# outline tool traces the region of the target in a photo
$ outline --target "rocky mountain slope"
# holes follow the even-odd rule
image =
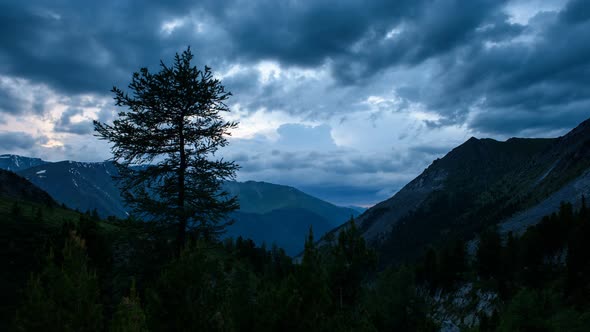
[[[440,159],[436,160],[421,174],[389,199],[376,205],[361,215],[357,221],[366,239],[379,250],[384,262],[401,261],[415,257],[427,248],[450,238],[468,239],[486,227],[500,223],[505,230],[515,231],[539,221],[538,217],[554,211],[558,208],[561,201],[575,202],[581,200],[581,194],[589,194],[590,178],[587,172],[590,168],[590,120],[587,120],[564,136],[552,139],[536,139],[512,138],[504,142],[488,139],[471,138]]]
[[[47,163],[47,162],[42,160],[38,158],[34,158],[26,157],[15,155],[4,154],[0,156],[0,169],[8,170],[11,171],[16,172]]]
[[[47,163],[19,171],[18,174],[26,178],[39,187],[45,190],[55,199],[71,208],[77,209],[83,212],[96,209],[103,218],[112,215],[123,218],[127,216],[126,209],[112,176],[117,174],[116,167],[110,162],[94,163],[89,163],[70,161],[62,161],[53,163]]]

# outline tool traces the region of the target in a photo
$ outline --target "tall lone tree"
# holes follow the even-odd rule
[[[96,136],[110,142],[114,161],[119,170],[118,180],[126,203],[140,216],[147,220],[178,227],[177,239],[178,251],[182,249],[187,237],[187,231],[193,231],[196,236],[212,239],[228,225],[227,213],[238,208],[237,199],[220,190],[223,180],[233,179],[238,166],[234,162],[216,158],[215,154],[219,148],[227,145],[231,129],[237,127],[237,123],[223,120],[222,113],[230,111],[226,103],[231,93],[227,92],[219,80],[214,78],[209,66],[201,70],[190,64],[193,56],[189,47],[180,54],[176,54],[173,65],[169,66],[160,61],[160,72],[150,73],[146,67],[133,74],[128,93],[116,87],[112,89],[117,106],[128,109],[119,113],[112,125],[94,121]]]

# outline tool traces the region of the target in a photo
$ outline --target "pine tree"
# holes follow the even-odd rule
[[[110,331],[117,332],[138,332],[147,331],[146,318],[145,314],[141,307],[139,296],[137,294],[135,286],[135,280],[133,280],[131,286],[129,297],[123,297],[123,298],[118,306],[113,318]]]
[[[227,331],[233,324],[233,319],[229,305],[230,286],[228,282],[227,266],[219,256],[213,258],[209,256],[210,252],[203,250],[206,243],[198,243],[186,246],[179,257],[170,263],[163,271],[153,286],[146,291],[146,311],[150,328],[159,331]]]
[[[345,227],[339,232],[336,246],[332,248],[332,252],[334,259],[330,269],[333,297],[340,309],[356,305],[359,299],[362,283],[368,275],[373,271],[376,266],[376,253],[367,246],[364,239],[356,226],[354,219],[352,216]]]
[[[296,276],[297,285],[294,291],[298,296],[291,298],[289,302],[293,303],[292,311],[298,316],[299,324],[298,330],[302,330],[309,331],[315,329],[326,320],[325,316],[327,309],[331,306],[326,272],[322,263],[320,253],[314,241],[313,230],[311,226],[304,247],[304,251],[302,261],[298,272]]]
[[[102,306],[99,302],[99,293],[97,275],[88,266],[88,261],[85,250],[85,241],[72,232],[62,251],[61,265],[56,264],[58,260],[52,250],[48,256],[45,267],[39,275],[32,276],[27,287],[24,301],[17,312],[15,323],[15,329],[19,331],[35,331],[39,330],[58,331],[100,331],[102,327]]]
[[[415,277],[411,270],[404,265],[397,269],[390,268],[380,273],[375,281],[373,287],[368,288],[368,294],[365,298],[368,314],[377,331],[438,331],[432,320],[428,315],[428,308],[423,298],[418,294],[415,282]]]
[[[208,66],[201,70],[190,64],[193,56],[189,48],[181,54],[176,54],[173,65],[160,64],[161,70],[154,74],[143,68],[134,73],[129,87],[131,95],[116,87],[112,89],[117,106],[126,107],[129,111],[122,111],[112,125],[94,122],[95,130],[99,138],[109,141],[112,145],[113,159],[120,172],[119,179],[124,199],[138,215],[155,222],[174,224],[178,227],[177,240],[179,254],[185,242],[187,230],[194,230],[198,237],[213,238],[227,226],[226,214],[238,207],[236,198],[220,190],[222,181],[233,178],[238,167],[234,162],[213,158],[218,149],[228,144],[227,136],[237,123],[223,120],[222,113],[230,111],[226,103],[231,93],[227,92],[219,80],[213,78],[212,70]]]

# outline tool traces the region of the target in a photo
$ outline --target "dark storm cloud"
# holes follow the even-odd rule
[[[439,125],[463,123],[476,105],[482,109],[481,119],[500,118],[516,111],[524,119],[528,113],[550,124],[552,116],[541,111],[550,105],[558,113],[563,105],[588,100],[589,92],[585,79],[589,71],[589,35],[587,1],[571,0],[561,13],[541,13],[527,25],[511,23],[503,8],[507,1],[489,0],[457,1],[453,0],[385,1],[255,1],[235,0],[224,2],[160,1],[114,1],[83,3],[73,1],[47,2],[11,2],[0,4],[0,41],[4,46],[0,51],[0,59],[4,62],[0,74],[26,78],[69,93],[90,92],[106,93],[113,84],[124,86],[132,72],[145,65],[155,68],[160,58],[166,59],[188,44],[193,44],[200,61],[226,68],[236,62],[255,62],[266,59],[275,60],[286,66],[315,67],[328,63],[337,82],[346,85],[365,85],[384,71],[412,67],[432,60],[439,68],[428,87],[406,87],[406,91],[413,91],[413,100],[444,116]],[[311,111],[315,101],[304,104],[293,95],[280,94],[281,81],[259,88],[257,72],[250,69],[235,77],[229,77],[227,84],[237,95],[257,92],[247,105],[253,109],[269,107],[299,114]],[[475,129],[492,133],[504,130],[476,118],[471,124]],[[164,21],[189,18],[168,35],[160,30]],[[18,101],[2,95],[2,111],[18,110]],[[588,115],[582,109],[570,114],[569,126]],[[532,43],[512,42],[516,37],[534,34]],[[517,131],[536,121],[524,121],[511,127]],[[206,25],[202,33],[196,32],[200,23]],[[329,115],[335,110],[324,109]]]
[[[507,1],[482,0],[470,1],[438,0],[425,2],[414,11],[412,15],[403,16],[389,28],[397,27],[398,31],[387,39],[383,33],[374,33],[366,35],[361,42],[361,47],[335,59],[334,73],[344,84],[361,80],[365,80],[380,71],[396,65],[416,65],[428,59],[438,57],[446,54],[465,44],[472,43],[483,35],[495,38],[518,31],[518,27],[508,25],[499,19],[503,18],[499,10]]]
[[[217,17],[227,23],[227,29],[236,46],[236,56],[240,57],[277,59],[285,63],[306,66],[317,66],[328,58],[337,57],[350,51],[351,46],[369,33],[384,33],[388,27],[405,15],[415,12],[425,1],[371,1],[349,0],[342,1],[236,1],[233,5],[217,12]]]
[[[567,5],[565,9],[562,13],[563,19],[568,22],[573,23],[586,21],[590,19],[590,3],[585,0],[571,0]]]
[[[91,120],[85,120],[78,122],[72,122],[72,117],[78,115],[82,115],[83,111],[79,109],[70,108],[63,112],[60,118],[56,122],[53,129],[57,132],[61,132],[82,135],[89,134],[93,132],[93,126]]]
[[[169,59],[173,53],[200,39],[188,36],[186,30],[180,31],[169,39],[161,37],[159,25],[167,19],[190,12],[193,2],[185,1],[115,1],[93,2],[67,1],[48,2],[44,1],[9,1],[0,3],[0,43],[4,46],[0,50],[0,55],[3,65],[0,69],[0,74],[21,77],[48,84],[53,88],[68,93],[91,92],[105,93],[115,84],[122,85],[139,66],[156,66],[161,58]]]
[[[0,112],[2,113],[15,114],[19,114],[24,112],[25,101],[18,97],[13,95],[10,91],[4,88],[0,84]]]
[[[220,64],[224,61],[274,59],[284,64],[313,67],[331,59],[338,63],[358,56],[364,63],[356,63],[362,67],[372,66],[371,70],[404,59],[413,63],[446,51],[467,40],[473,30],[499,7],[504,1],[488,0],[470,1],[465,5],[453,0],[421,1],[307,1],[252,1],[236,0],[227,2],[155,1],[130,1],[122,3],[118,1],[90,2],[63,1],[49,4],[43,1],[5,3],[0,5],[0,22],[2,49],[0,56],[7,65],[3,73],[42,81],[69,92],[92,91],[105,92],[112,84],[122,82],[137,66],[157,64],[160,58],[168,59],[172,53],[187,44],[197,45],[197,54],[210,60],[221,57]],[[193,13],[198,21],[218,25],[201,34],[195,33],[194,23],[189,23],[168,36],[162,36],[160,29],[164,21]],[[408,27],[400,42],[390,43],[374,57],[368,57],[388,31],[401,23]],[[357,51],[354,44],[363,46]]]
[[[43,114],[45,110],[44,104],[44,100],[46,97],[45,93],[41,91],[37,91],[31,95],[32,101],[23,96],[23,92],[26,93],[30,91],[24,91],[23,85],[13,80],[8,80],[4,82],[0,81],[0,113],[15,115],[20,115],[33,113],[36,114]]]
[[[388,173],[399,174],[404,173],[406,169],[414,169],[416,164],[423,165],[425,155],[430,159],[439,153],[419,151],[413,151],[405,155],[401,155],[393,153],[365,154],[343,150],[300,152],[274,150],[270,153],[264,152],[256,154],[251,152],[246,160],[241,154],[231,155],[232,159],[240,159],[242,172],[259,172],[271,169],[281,171],[304,170],[331,173],[336,179],[346,176],[357,174]]]
[[[0,132],[0,150],[5,151],[23,150],[27,150],[33,148],[37,142],[37,139],[26,133],[22,132]]]
[[[113,85],[125,87],[133,72],[145,65],[156,71],[160,59],[169,62],[174,53],[191,44],[198,65],[209,64],[219,74],[236,66],[242,69],[222,79],[246,116],[261,109],[284,112],[296,119],[324,123],[332,118],[365,119],[379,123],[379,115],[405,111],[411,113],[414,107],[438,115],[423,120],[432,131],[454,125],[479,134],[514,136],[530,134],[539,135],[572,127],[590,115],[590,3],[586,0],[570,0],[560,12],[539,12],[527,22],[515,23],[505,9],[510,0],[374,0],[268,1],[264,0],[144,1],[51,1],[0,1],[0,113],[14,115],[45,112],[42,90],[20,92],[1,83],[22,79],[55,90],[69,108],[55,124],[55,131],[88,135],[92,128],[88,122],[71,122],[80,109],[89,106],[99,110],[97,117],[104,122],[113,119],[112,105],[77,97],[87,92],[105,96]],[[411,148],[403,155],[357,153],[335,149],[327,127],[317,126],[314,132],[302,125],[282,127],[275,151],[262,154],[255,147],[235,156],[243,165],[243,172],[276,171],[280,180],[280,172],[305,170],[304,179],[318,173],[337,191],[336,181],[361,181],[353,175],[416,173],[428,162],[443,153],[446,147],[422,146]],[[253,66],[263,60],[277,61],[284,74],[264,82],[262,73]],[[307,69],[325,75],[318,78],[294,78],[285,74],[287,69]],[[7,134],[7,144],[23,147],[34,143],[21,133],[17,138]],[[402,142],[416,128],[402,128],[403,133],[391,133]],[[369,95],[396,101],[367,105]],[[363,184],[366,191],[375,191],[382,183]],[[359,112],[368,112],[366,117],[354,116]]]
[[[530,26],[523,30],[523,34],[530,36],[531,41],[510,41],[486,47],[481,43],[466,46],[462,52],[453,55],[453,63],[443,71],[444,84],[440,84],[433,94],[421,96],[423,102],[452,120],[464,118],[470,110],[479,109],[470,125],[474,129],[489,133],[509,133],[516,134],[527,129],[568,129],[590,116],[590,87],[588,83],[590,72],[590,21],[579,18],[572,22],[567,13],[575,4],[570,3],[562,13],[541,13],[531,20]],[[536,26],[536,20],[543,23]]]

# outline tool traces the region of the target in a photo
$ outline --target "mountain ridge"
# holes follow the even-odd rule
[[[285,248],[291,255],[303,248],[304,239],[310,227],[314,228],[315,232],[320,235],[329,230],[342,224],[352,216],[356,216],[360,213],[350,208],[340,207],[312,196],[292,187],[264,182],[250,181],[243,182],[231,181],[223,184],[222,188],[233,195],[237,195],[242,208],[229,216],[237,222],[227,228],[228,234],[236,236],[247,235],[258,243],[277,244]],[[83,162],[69,161],[47,162],[37,158],[30,158],[12,155],[5,155],[6,162],[0,166],[21,169],[16,173],[50,194],[57,201],[82,212],[94,210],[103,218],[112,215],[123,219],[128,217],[130,212],[125,205],[116,183],[111,176],[118,174],[116,166],[111,162]],[[33,167],[25,168],[28,164]]]
[[[511,226],[500,226],[513,231],[522,231],[519,227],[527,227],[539,221],[534,219],[560,207],[558,200],[579,201],[581,194],[590,193],[590,177],[588,173],[590,166],[590,120],[586,120],[566,134],[556,138],[510,138],[505,141],[471,138],[447,153],[444,157],[435,160],[420,174],[390,198],[377,204],[359,216],[357,222],[366,240],[379,251],[384,263],[400,262],[417,257],[430,247],[452,238],[468,240],[487,227],[504,223]],[[511,219],[521,214],[518,222]],[[339,232],[338,227],[330,233]]]

